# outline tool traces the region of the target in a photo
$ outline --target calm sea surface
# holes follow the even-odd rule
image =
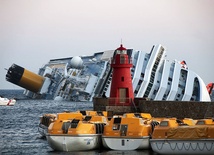
[[[56,155],[60,154],[65,155],[75,154],[80,155],[86,155],[84,154],[91,155],[99,154],[106,155],[126,155],[130,154],[135,155],[152,155],[154,154],[151,150],[131,151],[120,151],[102,150],[98,150],[83,152],[57,152],[52,150],[48,145],[47,140],[42,138],[38,131],[39,117],[47,113],[56,113],[64,111],[89,110],[93,109],[91,102],[72,102],[64,101],[42,100],[33,100],[27,99],[22,95],[22,91],[16,91],[12,90],[8,91],[4,90],[0,90],[0,95],[6,97],[12,98],[13,97],[18,99],[14,106],[0,106],[0,155],[20,155],[24,154],[29,155],[35,154],[46,155],[46,154],[51,155]]]

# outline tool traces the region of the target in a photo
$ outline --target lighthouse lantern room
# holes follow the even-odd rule
[[[131,105],[134,98],[134,97],[131,74],[130,69],[132,66],[132,64],[131,59],[127,53],[127,49],[123,47],[122,43],[121,46],[115,50],[115,51],[114,55],[112,59],[111,66],[113,70],[112,74],[112,78],[111,87],[109,104],[113,105],[112,104],[120,106],[122,105],[129,106]]]

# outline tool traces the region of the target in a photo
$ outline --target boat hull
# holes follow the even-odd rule
[[[90,150],[98,148],[101,144],[101,135],[97,134],[89,135],[79,135],[75,136],[71,135],[53,135],[47,134],[46,137],[50,147],[55,150],[58,151],[83,151]]]
[[[43,137],[45,137],[47,135],[48,131],[48,127],[42,124],[39,124],[38,130],[39,132],[42,136]]]
[[[149,137],[150,136],[145,136],[140,138],[136,138],[120,137],[111,137],[103,136],[102,139],[103,146],[106,148],[114,150],[129,150],[144,149],[148,149],[150,148]]]
[[[0,106],[11,106],[15,105],[16,101],[17,100],[11,99],[10,100],[5,98],[1,98],[0,101]]]
[[[174,140],[169,139],[165,140],[155,139],[150,139],[150,143],[153,151],[160,154],[198,154],[213,154],[214,152],[214,139],[209,139],[191,140]]]

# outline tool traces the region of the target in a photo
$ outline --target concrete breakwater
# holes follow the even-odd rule
[[[94,110],[99,111],[110,111],[109,115],[116,114],[121,114],[129,112],[134,112],[149,113],[154,117],[167,117],[186,118],[201,119],[203,118],[214,117],[214,102],[205,102],[185,101],[155,101],[147,100],[140,98],[135,98],[132,106],[125,106],[122,104],[119,106],[110,105],[109,103],[109,99],[107,98],[94,98],[93,101],[93,106]]]

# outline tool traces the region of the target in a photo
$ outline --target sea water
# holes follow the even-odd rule
[[[36,100],[28,99],[24,97],[16,91],[6,91],[0,90],[0,95],[6,97],[12,97],[17,98],[17,103],[13,106],[0,106],[0,155],[23,155],[21,154],[32,155],[36,154],[43,155],[56,155],[60,154],[65,155],[75,154],[80,155],[95,155],[99,154],[106,155],[119,155],[121,154],[126,155],[130,154],[135,155],[150,155],[155,154],[150,150],[125,151],[102,150],[98,150],[77,152],[59,152],[55,151],[51,148],[49,146],[46,140],[39,134],[38,129],[40,118],[43,114],[50,113],[57,113],[65,111],[88,110],[93,110],[93,106],[92,102],[75,102],[65,101],[43,100]]]

